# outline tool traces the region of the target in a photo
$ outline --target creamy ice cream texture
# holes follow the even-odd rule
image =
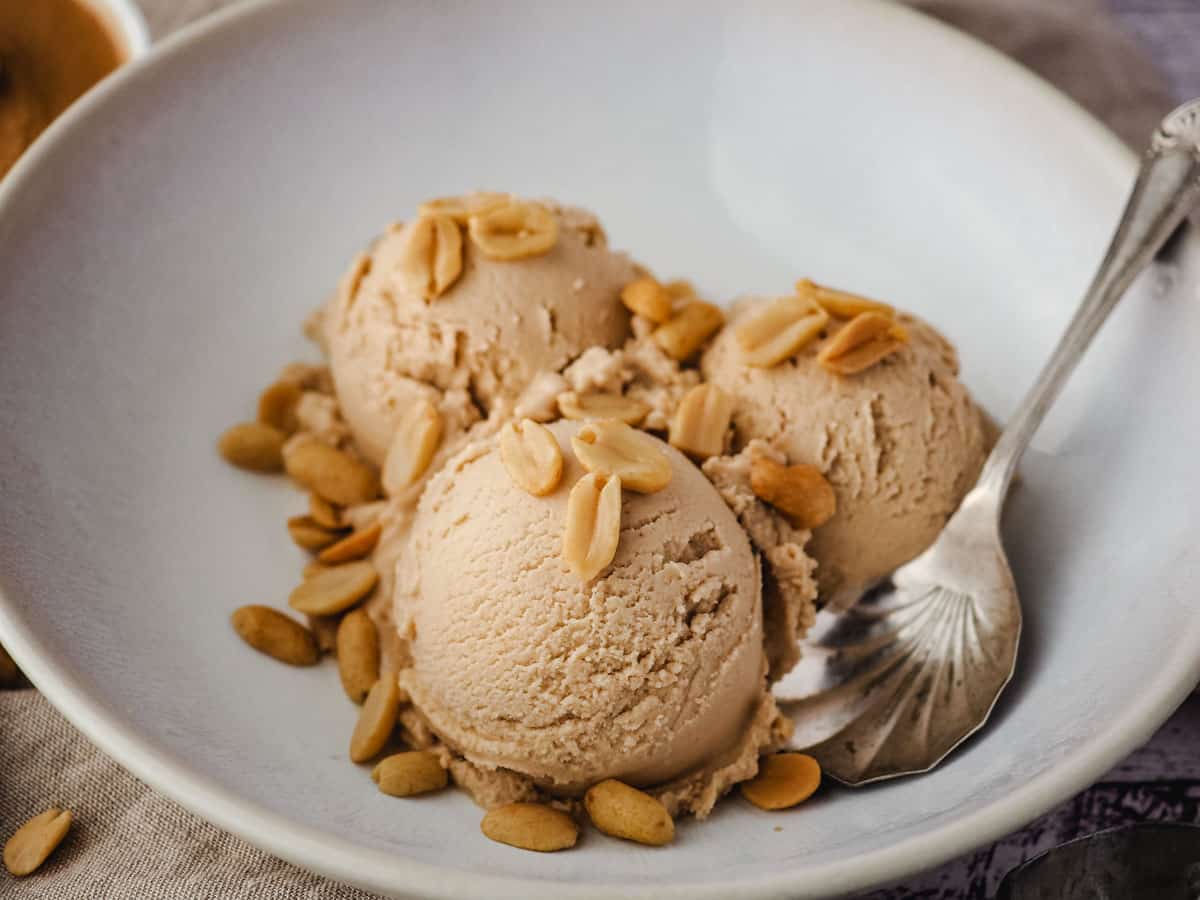
[[[702,375],[734,396],[735,451],[758,440],[791,463],[816,464],[835,489],[838,507],[833,519],[813,531],[807,550],[817,562],[816,574],[823,601],[837,605],[854,600],[864,587],[911,559],[931,544],[980,472],[989,444],[983,416],[958,378],[958,361],[952,345],[929,325],[911,316],[899,314],[911,337],[902,349],[862,373],[849,376],[832,375],[816,362],[817,352],[846,323],[832,319],[825,339],[812,342],[791,359],[770,368],[752,368],[742,362],[734,331],[737,323],[766,301],[750,298],[735,304],[728,326],[702,357]]]
[[[518,260],[490,260],[469,240],[462,241],[462,274],[444,294],[429,302],[398,274],[408,226],[393,226],[351,267],[325,314],[324,337],[342,412],[362,452],[375,463],[382,463],[401,413],[419,399],[429,399],[442,415],[444,456],[456,450],[468,428],[491,413],[509,411],[538,374],[559,371],[590,346],[618,348],[629,334],[629,316],[619,300],[620,289],[637,276],[629,257],[609,250],[596,218],[585,211],[548,204],[558,219],[558,239],[550,252]]]
[[[611,565],[590,583],[583,583],[561,559],[568,492],[583,473],[568,440],[579,424],[559,421],[550,427],[564,452],[564,478],[549,497],[532,497],[513,484],[492,438],[469,445],[430,481],[420,502],[406,556],[397,569],[396,619],[413,661],[400,677],[422,719],[442,741],[480,772],[519,773],[550,793],[571,796],[610,776],[638,786],[658,786],[670,808],[705,815],[724,789],[756,772],[758,752],[776,743],[788,724],[779,717],[767,689],[758,561],[734,515],[702,473],[682,455],[662,443],[673,470],[670,485],[655,494],[624,494],[619,550]]]

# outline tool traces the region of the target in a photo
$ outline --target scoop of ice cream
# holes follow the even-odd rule
[[[397,569],[397,623],[408,644],[413,666],[399,675],[417,710],[443,742],[478,768],[514,770],[554,793],[571,795],[604,778],[617,778],[640,787],[675,782],[672,804],[704,814],[733,780],[753,776],[759,751],[779,738],[779,721],[766,687],[758,563],[737,520],[702,473],[682,455],[658,441],[673,471],[670,485],[655,494],[624,493],[619,547],[613,563],[587,584],[573,574],[561,557],[569,490],[584,472],[569,444],[580,424],[560,421],[550,426],[564,454],[564,475],[558,490],[546,497],[532,497],[514,484],[492,439],[468,445],[428,483],[413,524],[409,551]],[[678,779],[699,772],[706,785],[681,790]]]
[[[451,449],[470,426],[504,404],[510,408],[538,373],[558,371],[591,345],[618,347],[629,333],[629,318],[619,299],[620,289],[637,276],[631,259],[610,250],[595,218],[582,210],[551,206],[558,222],[558,239],[548,252],[514,261],[487,258],[465,235],[462,241],[462,273],[446,291],[429,302],[399,271],[411,226],[393,226],[348,272],[324,316],[323,332],[342,412],[365,456],[381,464],[401,415],[423,397],[442,413],[444,444]]]
[[[813,342],[793,358],[768,369],[743,365],[734,332],[737,322],[765,301],[748,298],[735,305],[730,324],[702,357],[702,374],[735,397],[735,450],[759,439],[785,456],[787,462],[817,465],[836,491],[837,513],[813,532],[807,551],[817,562],[817,576],[822,600],[836,606],[857,596],[863,588],[928,548],[977,478],[988,449],[983,417],[959,379],[954,348],[932,327],[912,316],[899,315],[911,335],[907,345],[868,370],[848,377],[827,372],[815,360],[819,350],[845,323],[834,319],[824,340]]]

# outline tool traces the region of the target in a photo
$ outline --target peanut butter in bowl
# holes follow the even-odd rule
[[[27,148],[70,104],[131,56],[131,49],[116,25],[100,6],[81,0],[5,0],[0,3],[0,179],[5,175]]]

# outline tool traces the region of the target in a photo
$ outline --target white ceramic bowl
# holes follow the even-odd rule
[[[794,811],[769,816],[731,798],[708,823],[682,823],[675,846],[652,851],[589,833],[576,851],[544,857],[490,843],[478,833],[479,810],[457,792],[407,802],[382,796],[344,753],[355,711],[342,696],[331,664],[295,671],[245,649],[227,626],[230,610],[247,602],[282,603],[301,561],[281,525],[304,499],[281,482],[229,470],[212,449],[216,434],[251,412],[252,398],[282,364],[306,352],[297,323],[327,294],[354,250],[424,197],[482,185],[559,196],[597,208],[616,244],[634,248],[657,272],[690,275],[711,295],[784,290],[802,274],[885,297],[930,317],[958,341],[969,385],[1001,419],[1011,410],[1066,322],[1104,246],[1133,176],[1133,157],[1104,130],[1043,84],[977,44],[900,7],[861,0],[757,1],[724,13],[696,3],[518,4],[299,0],[252,5],[193,28],[110,81],[61,119],[0,188],[0,637],[43,692],[101,747],[158,790],[273,853],[337,878],[398,895],[453,897],[820,897],[857,889],[932,865],[1018,827],[1099,776],[1159,725],[1200,676],[1196,470],[1200,252],[1191,240],[1164,291],[1145,281],[1115,314],[1035,443],[1005,526],[1028,621],[1019,670],[990,726],[933,774],[856,791],[831,789]]]

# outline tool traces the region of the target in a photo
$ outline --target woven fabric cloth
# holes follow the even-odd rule
[[[0,838],[5,838],[24,820],[55,804],[70,808],[76,823],[63,846],[36,875],[17,881],[0,871],[0,897],[75,900],[81,898],[180,900],[267,898],[282,900],[356,900],[372,895],[318,877],[269,856],[201,820],[154,793],[99,752],[33,690],[0,692]],[[1171,102],[1142,50],[1095,3],[1088,0],[922,0],[915,4],[990,42],[1058,84],[1130,141],[1140,143]],[[202,14],[228,4],[230,0],[142,0],[154,34],[159,37]],[[907,896],[901,887],[888,897]],[[966,890],[945,896],[968,896]],[[921,897],[942,896],[922,891]]]

